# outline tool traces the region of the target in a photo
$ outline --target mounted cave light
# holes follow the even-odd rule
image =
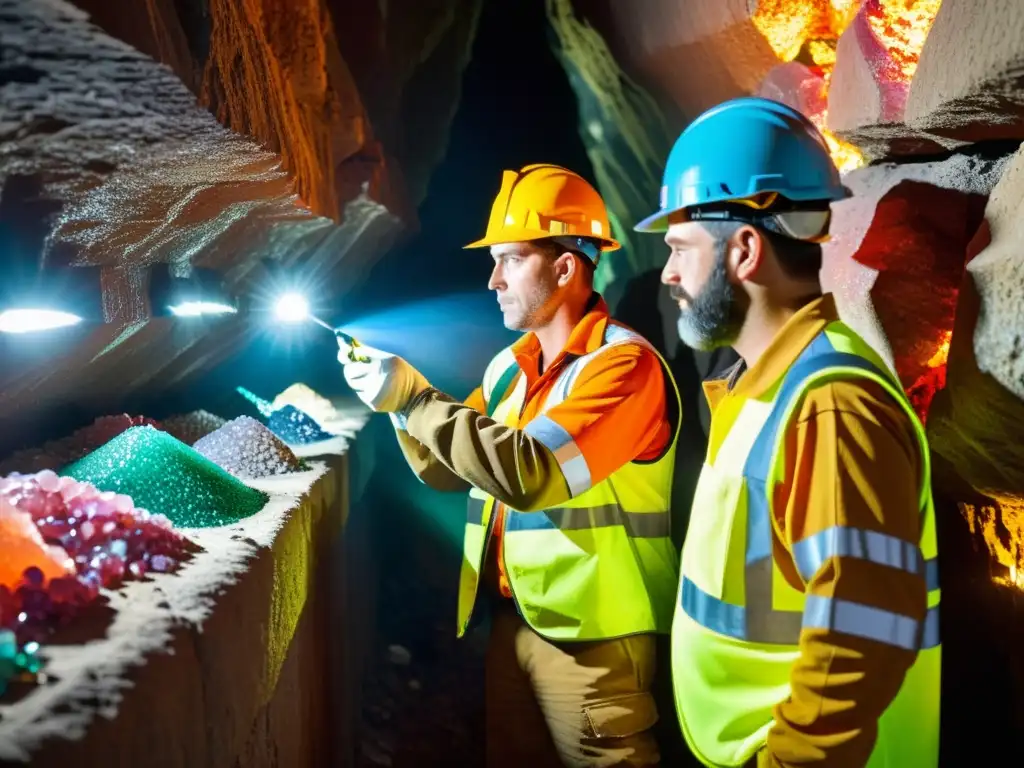
[[[11,308],[0,312],[0,332],[12,334],[30,333],[55,329],[72,326],[82,322],[83,318],[74,314],[58,310],[38,308]]]
[[[183,318],[217,316],[237,313],[238,309],[235,301],[224,286],[221,275],[213,270],[193,267],[186,275],[180,276],[173,273],[169,265],[163,264],[154,267],[151,276],[151,296],[154,315],[171,315]]]
[[[102,296],[98,269],[77,267],[41,271],[26,279],[11,279],[4,286],[3,294],[0,298],[0,333],[15,335],[32,334],[76,326],[88,320],[102,323]]]
[[[181,317],[194,317],[203,315],[236,314],[238,309],[230,305],[215,302],[197,301],[185,301],[178,304],[172,305],[168,307],[172,314]]]

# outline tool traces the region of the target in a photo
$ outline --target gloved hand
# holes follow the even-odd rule
[[[370,359],[366,362],[350,360],[349,354],[353,348],[342,339],[338,338],[339,350],[338,360],[344,367],[345,380],[363,402],[375,411],[394,413],[402,410],[414,397],[430,387],[429,381],[402,357],[360,344],[357,349],[358,356]]]

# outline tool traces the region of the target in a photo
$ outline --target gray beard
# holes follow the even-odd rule
[[[716,261],[708,281],[685,309],[681,309],[677,324],[677,331],[682,342],[690,348],[702,351],[710,351],[718,348],[732,345],[738,336],[745,318],[745,311],[738,302],[736,289],[729,280],[726,265],[728,242],[723,240],[716,243]]]

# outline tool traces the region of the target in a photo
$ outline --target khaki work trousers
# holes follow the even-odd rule
[[[495,607],[485,666],[486,768],[603,768],[659,765],[659,750],[651,730],[659,717],[651,691],[656,659],[654,635],[639,635],[614,640],[579,643],[554,643],[543,638],[528,627],[510,600],[502,600]]]

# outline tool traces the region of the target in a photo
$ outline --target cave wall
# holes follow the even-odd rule
[[[598,173],[600,186],[623,225],[630,225],[655,204],[665,155],[664,126],[673,139],[699,112],[725,99],[752,93],[782,100],[807,114],[820,128],[854,198],[835,204],[832,239],[826,244],[822,284],[835,294],[842,316],[880,352],[899,377],[927,426],[933,454],[933,485],[938,506],[943,597],[944,681],[943,764],[972,765],[980,733],[1006,763],[1019,758],[1014,735],[1024,731],[1024,600],[1024,460],[1017,432],[1024,415],[1024,294],[1024,209],[1024,4],[1010,0],[778,0],[617,3],[606,0],[548,1],[553,40],[580,99],[582,136],[603,120],[617,123],[608,141],[597,135],[587,144],[596,169],[630,170],[629,200],[617,192],[614,173]],[[638,249],[613,276],[655,290],[651,277],[664,255]],[[593,83],[602,81],[605,92],[644,94],[605,105]],[[662,327],[671,328],[672,306],[661,305]]]
[[[415,209],[444,150],[478,16],[480,0],[446,0],[408,5],[322,0],[283,4],[274,0],[209,0],[129,2],[0,0],[0,232],[5,238],[5,277],[43,273],[52,294],[67,280],[96,300],[98,316],[72,329],[34,337],[0,336],[0,453],[31,441],[59,409],[92,416],[137,393],[154,401],[210,370],[252,338],[275,266],[288,269],[330,302],[356,289],[379,255],[416,228]],[[242,306],[234,317],[185,321],[169,317],[150,301],[152,266],[160,264],[185,277],[196,267],[215,269]]]

